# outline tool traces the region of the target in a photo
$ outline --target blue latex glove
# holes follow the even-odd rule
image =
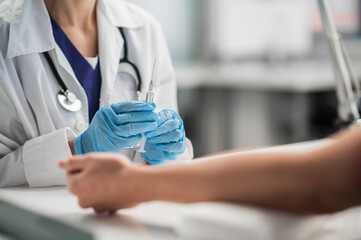
[[[73,146],[76,155],[91,152],[119,152],[122,148],[132,147],[138,144],[142,137],[142,133],[156,129],[157,125],[158,114],[152,111],[156,108],[154,103],[136,102],[122,102],[120,103],[108,105],[98,110],[87,130],[78,137],[74,139]]]
[[[167,160],[176,160],[178,156],[185,152],[186,148],[186,139],[185,132],[182,120],[178,114],[172,110],[164,110],[158,113],[159,116],[157,122],[158,127],[154,130],[145,133],[146,140],[145,149],[146,152],[141,154],[142,157],[150,163],[156,165],[164,163]]]

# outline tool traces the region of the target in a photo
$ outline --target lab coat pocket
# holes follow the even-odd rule
[[[138,100],[137,89],[136,81],[134,77],[128,73],[126,72],[118,72],[116,80],[114,84],[114,85],[111,96],[111,102],[113,103],[125,101],[136,101]]]

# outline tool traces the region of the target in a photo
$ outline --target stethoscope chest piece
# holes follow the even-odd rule
[[[44,52],[44,55],[52,71],[53,72],[58,83],[62,89],[57,95],[57,99],[60,105],[66,110],[70,112],[77,112],[81,110],[82,106],[82,102],[77,98],[75,94],[69,91],[66,85],[59,74],[50,56],[49,52]],[[123,28],[118,28],[124,40],[124,56],[119,62],[119,67],[118,72],[122,73],[126,73],[130,79],[135,81],[135,89],[138,94],[141,89],[141,85],[142,81],[139,69],[134,63],[129,60],[128,55],[128,46],[126,37]]]
[[[82,107],[82,102],[77,98],[75,94],[67,90],[68,91],[61,91],[57,94],[57,98],[60,105],[66,110],[70,112],[79,112]]]

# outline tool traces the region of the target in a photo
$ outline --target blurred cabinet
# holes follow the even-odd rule
[[[336,109],[336,98],[333,91],[327,91],[308,93],[287,92],[279,91],[263,91],[242,89],[203,87],[193,89],[179,89],[179,98],[180,112],[184,120],[187,135],[193,142],[195,154],[197,157],[213,153],[232,149],[269,146],[311,140],[324,137],[336,130],[335,126],[337,114]]]
[[[177,72],[179,91],[178,97],[181,116],[183,117],[188,137],[192,140],[196,156],[202,156],[208,154],[235,148],[243,148],[276,145],[316,139],[327,135],[335,131],[336,115],[336,108],[337,104],[334,92],[334,79],[331,64],[327,61],[310,60],[297,62],[277,64],[271,64],[257,62],[253,63],[209,64],[199,65],[195,64],[188,67],[177,66]]]

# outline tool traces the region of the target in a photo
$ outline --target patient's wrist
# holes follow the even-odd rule
[[[147,197],[147,201],[163,201],[180,202],[184,203],[189,202],[193,202],[192,199],[198,198],[196,193],[199,191],[194,191],[194,186],[190,183],[194,183],[195,179],[191,176],[186,174],[180,166],[153,166],[145,169],[145,179],[147,187],[149,191]]]
[[[160,170],[158,166],[137,166],[134,170],[132,174],[132,180],[135,184],[134,186],[134,190],[136,193],[137,199],[139,202],[162,201],[167,201],[167,195],[170,191],[169,192],[170,183],[164,182],[166,181],[166,177]]]
[[[139,202],[160,201],[170,201],[175,202],[188,203],[197,201],[208,200],[209,193],[204,190],[210,189],[206,187],[207,178],[199,178],[198,173],[194,172],[189,173],[189,168],[186,166],[143,166],[141,167],[137,166],[133,176],[133,181],[137,183],[134,187],[134,191],[138,193],[137,196]]]
[[[157,181],[157,177],[152,175],[148,170],[149,167],[142,166],[138,165],[137,166],[133,165],[126,170],[127,171],[122,173],[123,176],[117,181],[119,186],[120,199],[124,198],[124,194],[127,194],[131,198],[134,203],[139,203],[152,201],[159,200],[155,193],[155,186]],[[128,186],[130,189],[124,189],[124,186]]]

